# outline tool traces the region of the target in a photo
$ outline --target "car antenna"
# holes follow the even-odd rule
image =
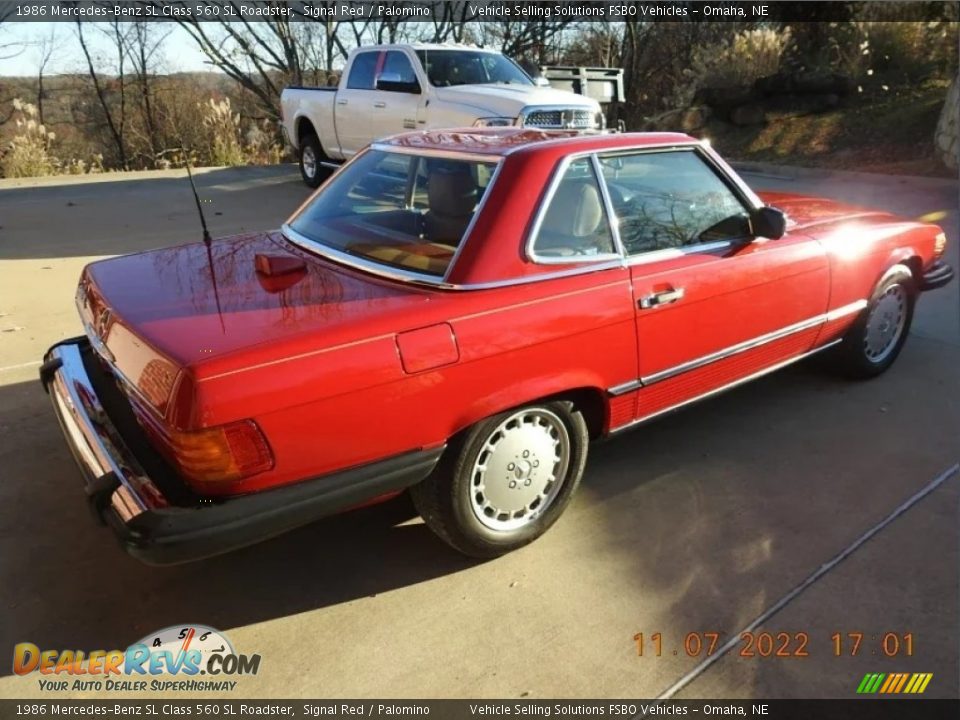
[[[225,325],[220,301],[215,268],[212,255],[212,239],[208,229],[199,196],[192,173],[189,152],[185,145],[181,142],[181,149],[184,153],[184,160],[188,176],[200,219],[203,235],[202,239],[206,248],[207,257],[218,316],[222,331],[225,335]]]
[[[186,169],[193,194],[196,204],[202,228],[203,237],[203,242],[209,247],[212,241],[205,219],[201,203],[192,173],[189,152],[186,147],[182,147]]]

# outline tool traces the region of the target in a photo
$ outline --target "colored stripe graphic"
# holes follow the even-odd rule
[[[897,673],[893,673],[888,676],[886,680],[883,684],[879,691],[882,695],[888,693],[889,689],[894,682],[898,677]]]
[[[921,694],[925,691],[933,676],[933,673],[866,673],[855,691],[859,694]]]

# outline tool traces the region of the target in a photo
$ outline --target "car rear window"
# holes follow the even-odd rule
[[[290,223],[292,229],[316,244],[371,262],[439,278],[443,277],[465,235],[479,203],[489,186],[495,166],[494,162],[397,153],[370,149],[332,179]]]

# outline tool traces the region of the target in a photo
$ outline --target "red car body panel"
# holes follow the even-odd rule
[[[370,274],[305,249],[273,231],[169,248],[94,263],[85,268],[78,300],[89,334],[123,378],[143,425],[192,431],[252,418],[265,436],[275,459],[273,468],[205,492],[229,496],[283,486],[424,448],[438,448],[478,420],[541,398],[576,393],[596,408],[593,435],[610,433],[797,358],[842,336],[885,271],[904,262],[919,276],[934,263],[938,227],[825,200],[778,193],[752,194],[719,158],[691,138],[678,134],[558,136],[536,131],[504,130],[415,133],[391,139],[383,146],[426,152],[457,152],[499,158],[495,179],[445,280],[432,287]],[[577,261],[560,267],[533,262],[525,253],[526,237],[558,166],[571,155],[673,147],[696,147],[748,197],[783,209],[789,218],[785,236],[696,252],[657,255],[594,266]],[[646,310],[637,309],[640,298],[683,287],[683,301]],[[258,263],[295,269],[272,278],[257,271]]]

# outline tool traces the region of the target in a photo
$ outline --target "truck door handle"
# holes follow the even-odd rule
[[[379,101],[374,103],[374,107],[377,108],[384,108],[386,107],[386,103],[382,101]]]
[[[347,99],[338,99],[337,102],[338,105],[347,105],[348,103]]]
[[[638,302],[638,306],[642,309],[648,309],[676,302],[684,297],[685,291],[683,288],[676,288],[641,297]]]

